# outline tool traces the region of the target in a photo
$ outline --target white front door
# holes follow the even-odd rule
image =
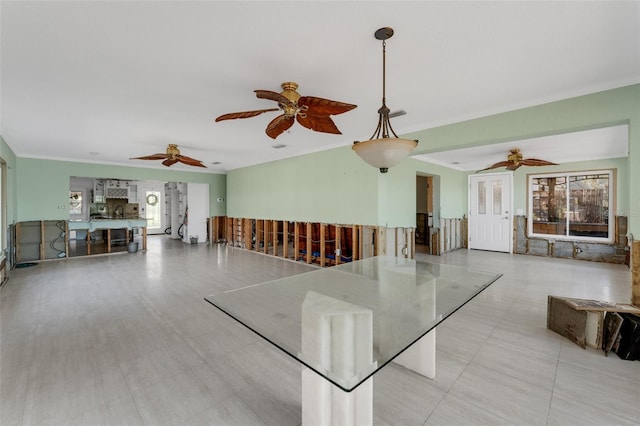
[[[513,232],[511,206],[513,173],[500,173],[496,174],[469,175],[469,217],[468,248],[504,252],[511,252]]]
[[[140,215],[147,219],[147,232],[150,234],[159,234],[164,233],[165,224],[164,215],[165,211],[164,206],[164,182],[145,182],[138,185],[138,198],[140,209]]]

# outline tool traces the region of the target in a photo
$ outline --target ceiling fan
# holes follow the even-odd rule
[[[279,93],[266,90],[254,90],[258,98],[271,100],[278,103],[278,108],[274,108],[225,114],[215,118],[216,122],[233,119],[250,118],[268,112],[280,110],[284,113],[271,121],[266,128],[266,134],[273,139],[277,138],[280,134],[289,129],[294,123],[294,118],[303,126],[314,131],[335,134],[342,134],[329,116],[341,114],[357,107],[356,105],[310,96],[302,96],[296,91],[298,84],[294,82],[285,82],[281,84],[283,92]]]
[[[536,166],[555,165],[558,163],[555,163],[543,160],[531,158],[529,159],[523,159],[523,155],[520,153],[520,149],[516,148],[517,149],[511,149],[506,161],[497,162],[489,167],[478,171],[483,171],[502,167],[506,167],[507,170],[515,170],[522,166]]]
[[[177,144],[169,144],[167,148],[166,153],[158,153],[146,156],[131,158],[129,159],[154,160],[165,160],[161,163],[168,167],[178,162],[191,166],[200,167],[206,167],[201,161],[193,158],[181,155],[179,150]]]

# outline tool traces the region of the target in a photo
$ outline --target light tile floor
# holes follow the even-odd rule
[[[149,252],[54,261],[12,271],[10,280],[0,291],[1,317],[0,342],[0,425],[300,425],[300,367],[296,362],[216,310],[202,299],[207,295],[310,270],[306,265],[218,245],[189,245],[160,236],[149,237]],[[591,349],[584,350],[546,328],[547,294],[622,302],[630,301],[630,272],[626,266],[463,250],[436,257],[420,254],[419,258],[504,273],[503,277],[437,328],[437,377],[432,381],[391,363],[374,378],[374,420],[376,425],[636,425],[640,416],[640,362],[624,361]]]

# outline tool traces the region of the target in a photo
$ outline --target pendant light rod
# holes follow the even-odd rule
[[[378,111],[379,116],[377,126],[370,140],[361,142],[355,140],[352,148],[362,159],[370,165],[379,168],[381,173],[386,173],[388,168],[397,164],[409,155],[409,153],[417,146],[418,140],[399,139],[390,123],[390,110],[386,105],[386,40],[393,36],[394,32],[392,28],[388,27],[384,27],[377,30],[374,35],[376,39],[382,41],[383,54],[382,68],[382,105]],[[393,137],[388,136],[391,133]]]
[[[382,106],[378,111],[379,117],[378,124],[373,134],[370,139],[390,138],[389,137],[390,132],[395,138],[398,138],[391,125],[389,116],[390,110],[386,104],[386,40],[392,37],[394,33],[393,29],[389,27],[383,27],[375,32],[375,38],[382,41]]]

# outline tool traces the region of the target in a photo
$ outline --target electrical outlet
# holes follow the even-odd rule
[[[336,248],[335,253],[336,256],[340,256],[341,254],[341,249],[337,249]]]
[[[404,255],[408,255],[408,249],[407,247],[403,247],[402,250],[402,254]]]

